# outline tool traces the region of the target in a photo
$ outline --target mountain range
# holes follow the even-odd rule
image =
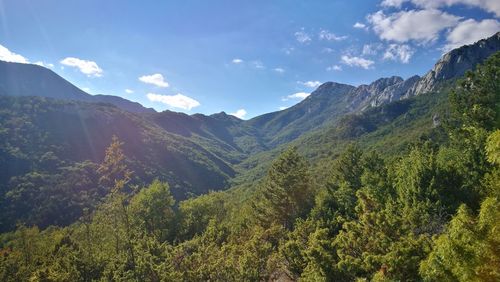
[[[107,95],[90,95],[64,79],[50,69],[38,65],[30,64],[12,63],[0,61],[0,95],[17,96],[33,96],[48,97],[58,99],[81,101],[99,103],[99,102],[112,104],[124,110],[136,113],[147,113],[155,112],[153,109],[144,107],[140,104],[117,96]]]
[[[242,120],[223,112],[211,115],[196,114],[190,115],[169,111],[159,112],[123,98],[109,95],[91,95],[81,90],[49,69],[36,65],[0,62],[0,163],[0,203],[10,197],[9,191],[15,190],[22,177],[41,171],[49,159],[55,172],[88,161],[100,164],[113,135],[124,141],[124,148],[137,183],[149,183],[154,177],[170,182],[174,196],[179,199],[206,193],[211,190],[225,189],[243,182],[257,168],[265,166],[273,153],[286,146],[297,145],[306,148],[312,157],[328,153],[320,150],[310,151],[314,143],[339,139],[348,140],[373,132],[379,134],[365,135],[375,140],[392,126],[392,130],[403,130],[400,123],[405,123],[407,129],[421,127],[425,116],[425,127],[434,128],[439,119],[439,114],[435,113],[432,105],[442,96],[430,97],[423,94],[444,92],[447,85],[500,49],[500,32],[490,37],[446,53],[427,74],[404,79],[397,76],[381,78],[367,85],[354,86],[335,82],[323,83],[304,100],[285,110],[269,113],[247,120]],[[398,145],[406,138],[400,137],[393,145]],[[0,224],[12,226],[13,222],[0,222]]]

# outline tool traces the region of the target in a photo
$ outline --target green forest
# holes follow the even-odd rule
[[[446,96],[438,106],[446,111],[433,131],[421,131],[417,123],[409,134],[419,136],[403,146],[391,146],[391,140],[405,138],[377,121],[378,111],[344,117],[333,131],[323,132],[320,139],[310,135],[301,140],[311,145],[306,149],[298,149],[300,145],[279,147],[272,153],[256,154],[255,160],[269,160],[269,165],[237,178],[229,190],[217,191],[176,201],[169,183],[157,179],[148,184],[137,182],[137,172],[126,152],[127,141],[114,136],[107,146],[103,162],[78,162],[61,167],[51,148],[36,147],[40,162],[30,173],[10,181],[14,188],[6,193],[3,205],[14,203],[15,209],[1,215],[4,224],[16,227],[0,235],[0,281],[365,281],[500,281],[500,52],[443,90]],[[337,145],[332,154],[320,154],[325,147]],[[374,131],[378,135],[367,141],[359,137]],[[432,92],[411,103],[425,104]],[[393,107],[393,112],[408,105],[400,103]],[[344,137],[342,143],[330,136]],[[311,159],[311,152],[320,155]]]

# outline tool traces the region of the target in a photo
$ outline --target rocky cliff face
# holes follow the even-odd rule
[[[395,76],[387,78],[381,78],[368,85],[361,85],[350,90],[346,96],[346,103],[350,112],[361,111],[369,107],[376,107],[384,104],[437,90],[440,84],[445,81],[458,78],[464,75],[467,70],[473,69],[476,65],[481,63],[491,55],[500,50],[500,31],[494,35],[486,39],[481,40],[471,45],[466,45],[446,53],[435,65],[429,72],[422,77],[416,75],[404,80],[400,77]],[[322,85],[318,90],[323,87]]]
[[[358,113],[370,107],[375,107],[436,90],[445,81],[461,77],[466,71],[472,69],[491,55],[500,50],[500,32],[491,37],[477,42],[471,45],[463,46],[447,53],[437,62],[433,69],[422,77],[416,75],[404,80],[400,77],[396,76],[381,78],[367,85],[354,86],[332,82],[327,82],[319,86],[310,96],[299,103],[285,110],[269,113],[243,122],[259,131],[270,147],[290,141],[298,137],[304,132],[323,126],[343,115],[353,113]],[[437,117],[435,123],[440,122]]]
[[[348,97],[349,97],[349,105],[352,110],[358,110],[366,108],[370,105],[370,101],[373,97],[377,97],[383,93],[385,89],[399,83],[403,82],[403,78],[396,76],[385,78],[381,78],[375,81],[368,85],[361,85],[353,90]]]
[[[473,69],[477,64],[481,63],[492,54],[500,50],[500,31],[487,39],[483,39],[471,45],[466,45],[446,53],[435,65],[433,69],[424,76],[406,93],[405,97],[426,93],[435,90],[441,81],[457,78],[463,76],[467,70]]]
[[[391,85],[384,89],[380,94],[373,97],[370,102],[370,106],[375,107],[405,98],[406,98],[408,91],[420,80],[420,76],[416,75],[403,81],[403,80],[393,85]]]

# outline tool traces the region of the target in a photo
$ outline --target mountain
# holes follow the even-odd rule
[[[132,184],[142,186],[156,179],[168,182],[175,199],[182,199],[229,187],[227,182],[237,174],[231,163],[239,162],[247,155],[224,135],[237,135],[242,129],[232,129],[230,125],[221,128],[219,116],[213,117],[202,116],[192,117],[183,114],[168,112],[151,115],[128,112],[110,104],[65,100],[42,97],[22,97],[2,96],[0,100],[0,231],[12,228],[18,218],[29,219],[25,222],[42,226],[53,224],[69,224],[81,215],[81,209],[90,203],[97,203],[106,193],[94,191],[98,184],[98,178],[95,174],[96,166],[103,161],[106,149],[114,135],[124,142],[123,148],[129,167],[133,172]],[[75,210],[74,214],[56,215],[61,210]],[[50,218],[62,221],[40,222],[37,217]],[[242,121],[230,117],[226,122],[237,124]],[[183,130],[173,128],[176,122],[181,122]],[[75,175],[88,178],[71,182]],[[56,213],[50,217],[40,211]],[[46,206],[53,207],[47,211]]]
[[[374,95],[370,100],[370,106],[375,107],[395,101],[403,99],[408,97],[407,94],[410,89],[421,79],[419,75],[415,75],[405,80],[401,80],[394,84],[387,87],[377,95]]]
[[[445,88],[449,81],[456,79],[494,52],[500,50],[500,35],[496,36],[450,51],[424,77],[414,76],[406,79],[396,76],[378,79],[370,84],[355,86],[333,82],[323,83],[303,101],[287,109],[262,115],[246,121],[222,112],[211,115],[196,114],[190,115],[169,111],[159,113],[119,97],[104,95],[89,95],[48,69],[33,65],[0,62],[0,208],[0,229],[6,230],[13,227],[17,219],[30,217],[31,223],[43,226],[54,224],[64,225],[79,217],[86,201],[97,203],[104,194],[90,191],[96,186],[95,166],[103,160],[106,148],[114,135],[124,142],[124,150],[134,174],[133,183],[139,185],[150,182],[156,178],[169,183],[176,198],[183,199],[213,190],[227,189],[241,183],[255,183],[275,156],[284,148],[294,144],[311,160],[330,158],[351,141],[364,142],[367,148],[378,148],[387,152],[396,151],[422,136],[439,136],[435,130],[435,122],[444,112],[446,101]],[[70,205],[75,212],[67,215],[59,222],[39,222],[37,218],[32,218],[48,200],[53,208],[50,212],[57,214],[62,205]],[[75,175],[88,175],[88,180],[81,183],[68,182]],[[60,192],[66,196],[62,200],[59,196]]]
[[[446,80],[455,79],[464,75],[467,70],[472,70],[477,64],[482,62],[494,53],[500,50],[500,32],[498,32],[490,37],[479,41],[473,44],[460,47],[445,54],[435,65],[432,70],[425,75],[409,90],[407,92],[405,96],[419,95],[425,93],[436,90],[439,85],[439,83]]]
[[[383,105],[438,90],[445,83],[460,77],[468,70],[472,70],[474,66],[482,62],[494,53],[500,51],[500,31],[494,35],[470,45],[466,45],[446,53],[423,78],[416,75],[404,80],[400,77],[394,76],[386,78],[381,78],[367,85],[354,86],[332,82],[327,82],[321,85],[308,97],[301,102],[285,110],[266,114],[251,119],[247,122],[257,128],[263,137],[265,142],[271,147],[292,141],[305,132],[325,126],[330,126],[340,117],[346,114],[359,113],[369,108]]]
[[[187,137],[164,130],[161,126],[144,116],[128,112],[108,104],[80,102],[40,97],[2,97],[0,101],[0,126],[3,130],[0,135],[0,146],[1,164],[9,166],[2,170],[3,179],[7,180],[15,176],[37,170],[37,164],[48,151],[62,163],[69,165],[87,160],[98,163],[103,160],[105,150],[114,135],[125,142],[124,149],[134,171],[143,180],[147,180],[153,176],[168,179],[174,187],[180,187],[177,196],[184,197],[189,193],[200,194],[212,189],[219,189],[225,186],[224,182],[236,174],[227,162],[216,155],[220,148],[204,146],[195,135]],[[219,145],[226,155],[231,156],[231,149],[224,145]],[[23,164],[17,169],[14,163]],[[8,185],[4,181],[0,186]]]
[[[146,115],[144,116],[167,132],[188,138],[211,148],[211,151],[224,160],[229,163],[239,163],[251,153],[263,151],[267,148],[262,141],[257,130],[244,121],[224,112],[219,113],[208,116],[201,114],[188,115],[183,113],[168,111]]]
[[[345,99],[347,94],[355,88],[349,85],[332,82],[328,82],[321,85],[308,97],[301,102],[289,108],[282,111],[270,113],[259,116],[247,121],[248,124],[258,129],[263,138],[264,142],[271,147],[291,141],[307,131],[322,125],[328,121],[347,112],[346,103]]]
[[[152,109],[143,107],[140,103],[130,101],[120,97],[108,95],[90,95],[72,84],[51,70],[44,67],[32,64],[25,64],[0,61],[0,95],[17,96],[36,96],[60,99],[83,101],[96,103],[99,102],[112,104],[120,108],[131,112],[140,113],[149,113],[156,112]]]

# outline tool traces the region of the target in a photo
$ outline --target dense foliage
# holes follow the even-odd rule
[[[97,166],[104,158],[105,150],[114,134],[126,142],[123,146],[129,168],[133,171],[132,184],[141,185],[152,182],[155,178],[170,182],[173,195],[178,199],[185,199],[193,195],[198,195],[226,187],[228,179],[236,173],[229,163],[241,157],[241,153],[215,138],[206,138],[201,135],[218,129],[195,130],[204,126],[202,122],[192,126],[190,138],[163,129],[170,125],[161,118],[171,113],[156,114],[157,120],[152,117],[126,112],[110,105],[58,100],[40,97],[16,97],[0,96],[0,232],[13,230],[17,221],[22,221],[29,225],[36,225],[42,228],[52,225],[65,226],[70,224],[80,217],[84,208],[94,209],[106,191],[100,187],[96,173]],[[213,122],[214,118],[205,117],[207,123]],[[167,119],[172,123],[176,123],[178,119]]]
[[[85,281],[102,280],[125,281],[250,281],[268,280],[337,281],[500,281],[500,52],[454,85],[449,98],[450,112],[434,132],[444,136],[417,139],[410,148],[395,155],[382,151],[364,150],[353,142],[329,162],[325,181],[315,178],[319,164],[311,164],[293,147],[283,151],[270,165],[265,176],[243,195],[239,189],[212,193],[176,203],[167,183],[156,180],[143,188],[133,183],[134,174],[128,165],[123,142],[114,137],[101,164],[77,163],[56,176],[48,172],[35,172],[16,180],[19,186],[9,197],[45,202],[33,192],[45,188],[67,201],[82,201],[78,221],[66,227],[49,227],[42,230],[29,220],[20,223],[14,232],[4,233],[0,238],[0,281]],[[53,216],[65,220],[66,215],[56,216],[58,210],[46,208],[44,216],[30,207],[19,207],[28,217]],[[90,207],[84,197],[91,192],[102,196]],[[53,160],[50,154],[43,158],[45,169]],[[80,191],[81,182],[96,188]],[[341,124],[357,123],[358,116]]]

